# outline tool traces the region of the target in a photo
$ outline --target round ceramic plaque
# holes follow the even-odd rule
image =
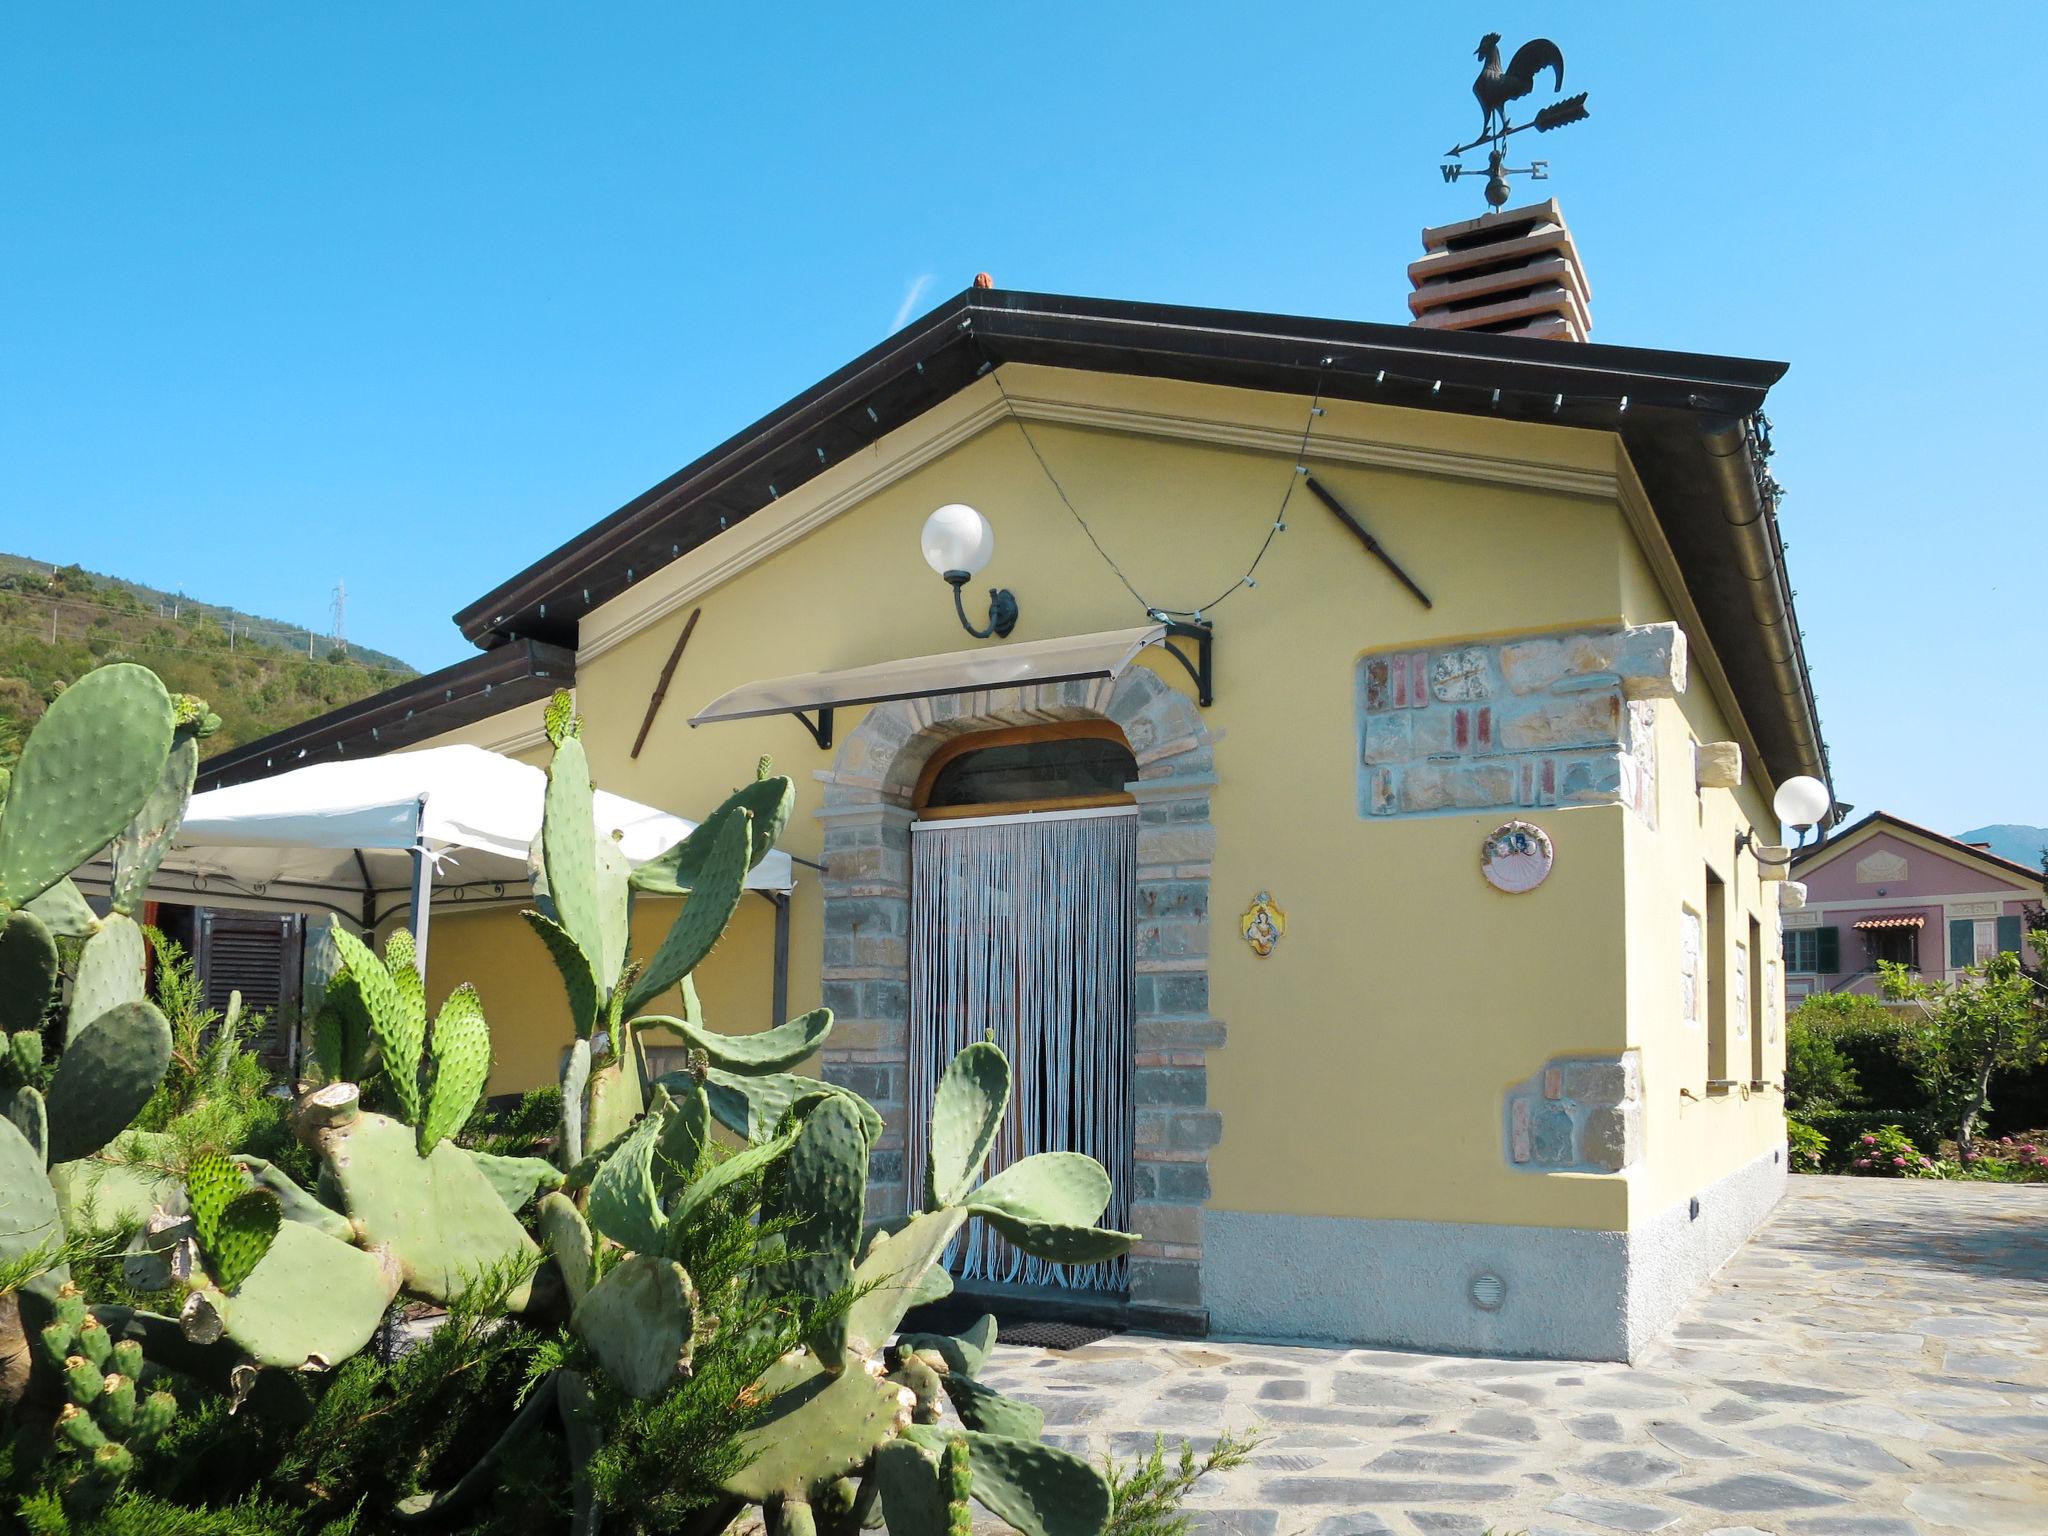
[[[1554,861],[1554,852],[1550,837],[1539,827],[1526,821],[1514,820],[1500,825],[1487,838],[1482,848],[1481,867],[1485,879],[1497,889],[1510,894],[1520,894],[1534,889],[1548,877]]]

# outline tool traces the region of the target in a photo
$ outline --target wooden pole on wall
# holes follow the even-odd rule
[[[665,664],[650,698],[644,718],[629,755],[634,759],[638,758],[679,661],[701,614],[701,606],[692,611]]]

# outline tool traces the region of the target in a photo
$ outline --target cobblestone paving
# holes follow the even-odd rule
[[[999,1348],[987,1380],[1047,1409],[1048,1439],[1089,1455],[1136,1456],[1160,1433],[1206,1446],[1220,1429],[1263,1425],[1269,1436],[1250,1465],[1205,1483],[1196,1530],[1208,1536],[1444,1536],[1667,1531],[1741,1536],[2048,1535],[2048,1187],[1964,1185],[1795,1177],[1789,1197],[1751,1243],[1713,1279],[1638,1366],[1508,1361],[1364,1350],[1119,1337],[1067,1354]]]

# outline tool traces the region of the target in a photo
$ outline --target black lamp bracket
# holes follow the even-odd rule
[[[1825,829],[1820,830],[1820,835],[1810,844],[1806,840],[1808,829],[1800,829],[1800,841],[1786,850],[1784,857],[1767,857],[1762,850],[1770,845],[1761,841],[1753,829],[1745,828],[1736,837],[1736,857],[1746,850],[1761,865],[1772,867],[1787,867],[1800,857],[1817,849],[1826,839]]]
[[[1009,637],[1018,621],[1019,609],[1014,595],[1007,589],[991,589],[989,620],[987,628],[976,628],[968,619],[964,604],[964,588],[971,578],[969,573],[955,570],[944,573],[944,579],[954,590],[957,614],[964,629],[975,638]]]

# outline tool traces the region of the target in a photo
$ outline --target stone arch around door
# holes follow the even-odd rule
[[[901,1215],[905,1206],[905,1115],[930,1107],[908,1106],[910,845],[913,795],[925,763],[944,741],[965,733],[1075,719],[1107,719],[1119,726],[1137,761],[1139,779],[1129,787],[1139,810],[1136,881],[1133,1099],[1136,1115],[1131,1224],[1144,1238],[1131,1257],[1132,1306],[1173,1315],[1182,1326],[1201,1327],[1202,1208],[1209,1195],[1209,1149],[1221,1139],[1221,1116],[1207,1106],[1206,1053],[1224,1041],[1224,1026],[1209,1015],[1210,877],[1215,838],[1210,799],[1215,783],[1212,741],[1193,702],[1146,668],[1133,667],[1120,678],[1044,683],[879,704],[844,740],[824,781],[824,897],[823,1000],[837,1020],[823,1055],[823,1075],[868,1097],[886,1121],[867,1194],[871,1219]]]

